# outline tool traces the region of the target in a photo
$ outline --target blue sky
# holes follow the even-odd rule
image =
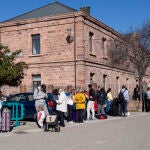
[[[56,0],[59,2],[76,9],[79,10],[81,7],[86,6],[90,6],[91,8],[91,16],[92,16],[119,32],[124,33],[130,30],[131,26],[134,30],[134,28],[141,26],[143,22],[150,20],[150,0]],[[50,3],[55,2],[55,0],[1,0],[0,7],[0,22],[14,17],[24,13],[32,10]]]

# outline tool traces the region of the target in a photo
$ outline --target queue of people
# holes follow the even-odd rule
[[[41,106],[43,107],[43,111],[45,114],[45,116],[49,114],[56,113],[59,119],[61,127],[65,127],[65,120],[64,122],[65,118],[69,124],[74,122],[78,123],[82,123],[86,120],[94,120],[98,117],[97,116],[110,114],[111,104],[112,100],[113,102],[113,97],[111,92],[111,88],[108,88],[107,93],[104,88],[105,87],[93,87],[91,83],[88,86],[88,90],[82,89],[83,88],[78,89],[74,89],[69,91],[66,91],[62,89],[54,89],[51,94],[50,97],[54,104],[53,106],[49,106],[45,101],[46,98],[50,96],[46,94],[46,87],[47,86],[43,85],[37,89],[36,88],[34,93],[35,105],[37,111],[37,115],[40,111],[39,112],[39,107],[41,111]],[[123,84],[121,91],[122,92],[124,96],[124,100],[120,103],[120,110],[121,116],[126,116],[127,112],[127,104],[129,100],[129,94],[127,89]],[[97,110],[95,110],[95,105],[97,105]],[[43,125],[44,124],[40,124],[41,129]],[[43,117],[41,120],[43,120],[44,121]],[[96,114],[94,113],[97,112]]]
[[[124,84],[122,87],[119,93],[117,98],[114,98],[111,92],[111,88],[109,88],[106,92],[104,87],[100,87],[94,86],[93,88],[92,84],[88,84],[88,90],[82,89],[82,88],[70,90],[65,91],[64,89],[54,89],[49,93],[47,95],[47,92],[46,85],[42,84],[42,85],[37,87],[34,92],[35,106],[37,113],[37,121],[38,127],[43,128],[44,126],[44,122],[47,115],[52,114],[56,114],[58,117],[59,123],[61,127],[65,127],[65,122],[64,120],[66,119],[68,123],[82,123],[87,120],[91,120],[100,119],[100,117],[98,116],[105,115],[113,115],[114,107],[116,110],[114,111],[117,111],[117,115],[119,115],[123,117],[126,117],[128,113],[128,108],[129,96],[129,92],[126,86]],[[146,94],[147,110],[149,113],[150,109],[150,89],[148,86]],[[1,113],[2,103],[5,99],[1,91],[0,92],[0,113]],[[134,90],[137,100],[139,99],[139,95],[137,93],[138,89],[138,85]],[[1,114],[0,115],[0,124],[1,122]],[[51,100],[47,102],[46,99]]]

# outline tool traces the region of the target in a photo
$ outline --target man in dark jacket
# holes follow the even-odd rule
[[[104,88],[102,87],[100,90],[98,96],[97,94],[98,108],[98,115],[103,114],[105,114],[105,110],[103,109],[105,109],[106,101],[106,92]]]

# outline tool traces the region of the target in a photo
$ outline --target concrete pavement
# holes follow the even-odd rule
[[[33,122],[28,122],[23,126],[18,127],[14,128],[12,132],[8,133],[4,133],[0,134],[1,149],[14,150],[21,150],[19,149],[28,150],[36,150],[47,149],[60,150],[58,149],[65,150],[92,150],[90,149],[97,150],[150,150],[150,144],[149,139],[150,135],[149,128],[150,117],[150,113],[146,113],[138,112],[137,113],[133,112],[129,117],[110,117],[106,120],[99,120],[87,121],[82,124],[77,124],[73,123],[66,124],[66,126],[60,133],[52,132],[44,132],[36,127],[36,124]]]
[[[10,132],[12,133],[16,133],[14,134],[18,133],[18,134],[30,132],[43,132],[43,130],[38,128],[35,122],[33,121],[24,121],[20,123],[23,124],[24,122],[24,125],[19,126],[12,128],[14,129]],[[115,116],[116,117],[112,116],[108,116],[108,119],[102,120],[97,120],[99,119],[87,121],[83,122],[86,123],[96,123],[102,121],[116,120],[119,119],[124,119],[127,117],[123,117]],[[130,112],[130,115],[128,117],[143,116],[149,114],[145,112]],[[70,127],[82,125],[83,124],[73,123],[69,123],[65,122],[66,126],[65,128]],[[8,134],[7,132],[6,134]]]

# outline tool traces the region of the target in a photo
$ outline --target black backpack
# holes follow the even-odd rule
[[[118,102],[121,103],[125,100],[124,95],[125,90],[124,92],[120,91],[120,93],[118,95]]]

